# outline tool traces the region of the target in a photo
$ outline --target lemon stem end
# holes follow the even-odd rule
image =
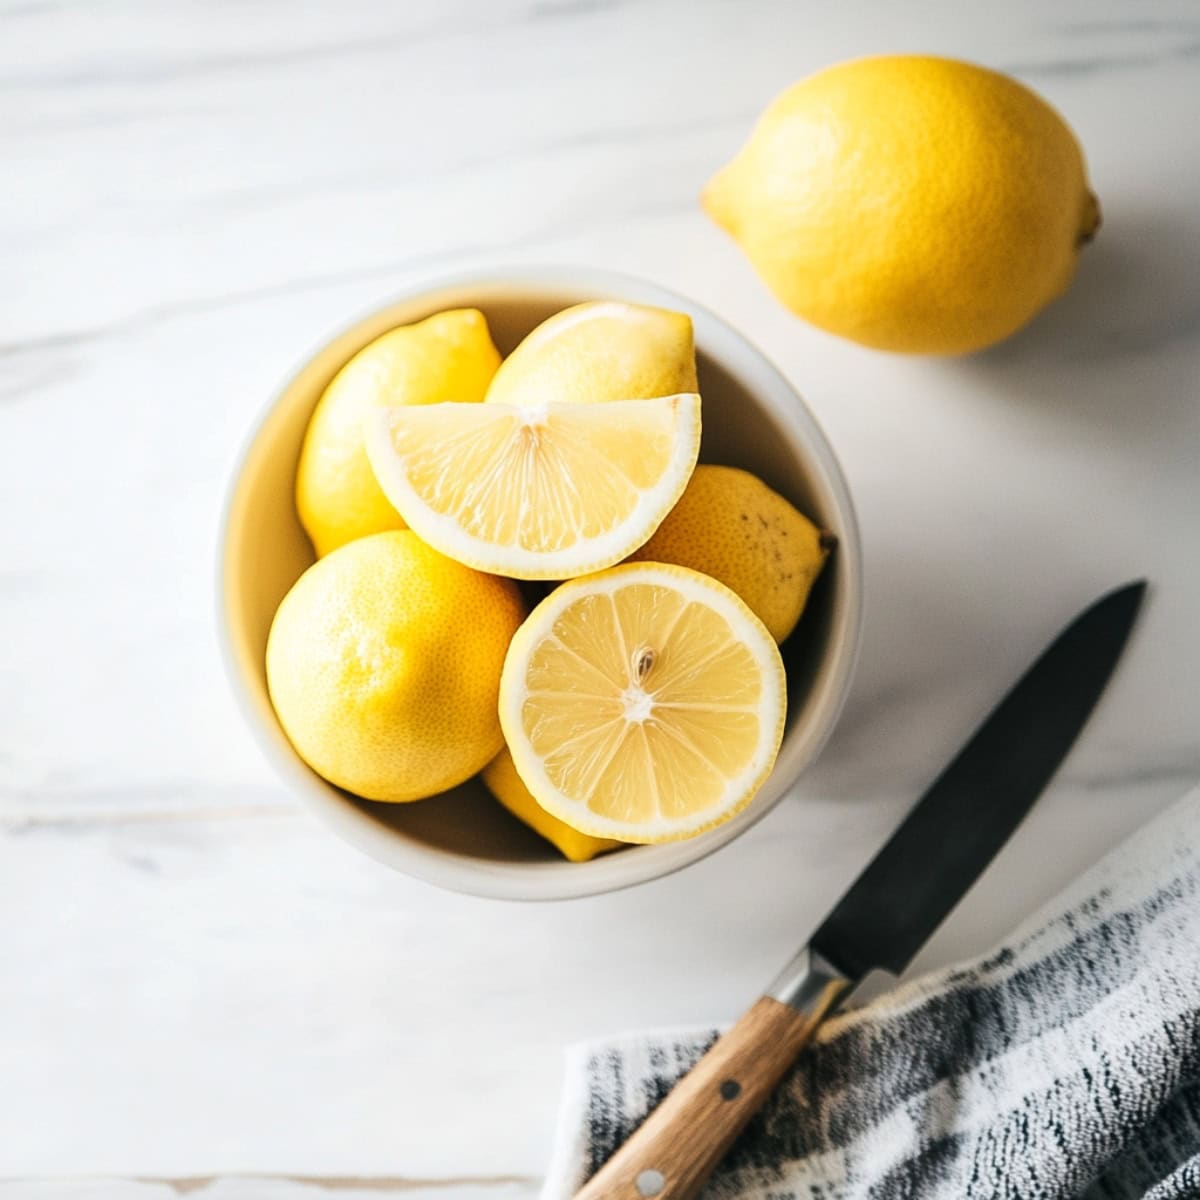
[[[1076,241],[1076,248],[1081,248],[1093,241],[1102,223],[1102,214],[1098,197],[1090,190],[1086,193],[1080,229]]]

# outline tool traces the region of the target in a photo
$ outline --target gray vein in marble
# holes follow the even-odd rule
[[[542,225],[526,234],[474,244],[461,244],[399,259],[296,277],[279,283],[159,305],[148,306],[108,324],[74,329],[9,343],[0,343],[0,360],[42,353],[50,353],[136,332],[179,317],[208,312],[235,305],[250,304],[312,290],[390,276],[395,276],[437,264],[451,265],[460,258],[475,255],[495,256],[502,250],[525,249],[567,233],[579,235],[624,224],[631,219],[678,216],[681,205],[674,201],[667,203],[639,205],[626,210],[612,212],[599,220],[583,221],[570,215],[560,222]],[[14,403],[21,395],[10,395],[5,402]]]
[[[1146,786],[1151,787],[1166,783],[1177,783],[1183,789],[1200,781],[1200,756],[1190,756],[1173,762],[1169,761],[1142,768],[1096,771],[1067,770],[1062,775],[1063,782],[1086,793],[1109,792]]]
[[[555,2],[541,2],[530,5],[526,12],[531,21],[557,18],[571,18],[601,12],[611,11],[624,7],[624,0],[555,0]]]
[[[873,803],[885,797],[905,797],[915,801],[942,768],[950,751],[938,756],[911,740],[887,737],[885,724],[881,722],[869,730],[859,726],[849,731],[837,730],[828,752],[796,785],[797,792],[837,796],[844,803]],[[1200,780],[1200,755],[1190,750],[1147,759],[1148,747],[1140,763],[1122,755],[1120,767],[1114,766],[1109,756],[1100,755],[1075,767],[1068,761],[1055,777],[1054,787],[1087,794],[1110,793],[1177,783],[1181,791]],[[871,758],[871,749],[882,733],[889,746],[886,775],[881,775],[881,758]],[[891,744],[904,742],[903,753]]]
[[[0,570],[0,593],[7,602],[16,597],[38,596],[61,585],[62,577],[43,570],[15,570],[9,569]],[[7,756],[0,750],[0,765],[4,762]]]
[[[1173,19],[1161,19],[1149,17],[1134,19],[1092,20],[1064,22],[1055,27],[1066,36],[1101,34],[1111,34],[1122,36],[1133,33],[1170,33],[1195,34],[1200,28],[1200,20]]]
[[[452,257],[454,253],[468,254],[484,248],[464,247],[454,252],[444,251],[408,257],[357,269],[322,273],[240,291],[200,297],[185,301],[149,306],[109,324],[77,329],[12,343],[0,343],[0,360],[40,354],[53,354],[58,351],[137,333],[174,319],[211,312],[229,306],[255,303],[316,288],[323,288],[406,271]],[[0,402],[12,403],[23,398],[37,384],[18,388],[8,393],[0,389]],[[520,244],[514,240],[509,245]]]
[[[201,56],[156,63],[152,66],[126,62],[71,73],[15,75],[0,78],[0,91],[42,90],[55,92],[68,89],[149,84],[175,84],[184,80],[289,67],[341,56],[385,54],[398,48],[443,36],[463,36],[462,23],[429,26],[425,30],[336,42],[329,40],[322,44],[254,54]]]
[[[39,830],[71,829],[76,830],[115,824],[128,824],[293,817],[301,811],[289,800],[283,787],[259,790],[240,786],[226,787],[210,784],[173,784],[168,781],[127,787],[69,790],[29,788],[0,791],[0,836],[26,835]]]
[[[109,326],[86,330],[50,334],[6,344],[0,342],[0,359],[22,357],[26,355],[66,348],[90,341],[112,332],[120,331],[121,323],[114,323]],[[151,308],[143,311],[152,313],[158,310]]]
[[[63,9],[67,5],[61,0],[53,0],[47,3],[38,3],[34,0],[27,2],[0,6],[0,19],[35,17]]]
[[[0,361],[0,407],[17,402],[28,394],[62,383],[78,374],[78,368],[74,363],[63,358],[51,358],[26,360],[28,372],[23,378],[20,373],[21,359],[15,355],[10,355],[8,365]],[[3,373],[17,376],[4,380]],[[0,586],[8,587],[8,582],[3,582]],[[0,359],[7,357],[0,352]]]
[[[551,155],[585,149],[637,146],[729,129],[748,130],[759,110],[745,109],[728,116],[704,115],[693,120],[657,125],[614,126],[585,130],[525,146],[509,147],[499,152],[469,156],[441,165],[423,163],[414,175],[397,175],[394,169],[371,166],[303,179],[293,178],[277,183],[196,194],[196,200],[221,202],[225,211],[252,211],[278,200],[307,202],[311,197],[339,193],[364,184],[375,190],[410,187],[415,182],[425,185],[493,169],[507,169]],[[171,115],[218,115],[225,110],[179,109]],[[116,128],[138,124],[137,119],[125,113],[127,119],[112,123]],[[89,121],[77,126],[63,127],[65,133],[92,126]],[[163,114],[156,111],[144,113],[144,120],[155,120]],[[707,164],[703,178],[720,162],[719,158]],[[95,205],[91,213],[103,212],[115,206]],[[41,230],[53,234],[61,232],[61,227]],[[8,126],[2,132],[6,136],[13,131]],[[94,122],[97,127],[107,124],[104,120]]]
[[[87,69],[55,74],[17,74],[0,78],[0,90],[73,90],[91,87],[174,84],[184,80],[291,67],[341,57],[384,55],[399,49],[420,48],[423,52],[431,42],[473,40],[511,28],[566,16],[584,15],[623,7],[624,0],[578,0],[562,13],[553,5],[536,4],[517,12],[507,19],[466,21],[458,16],[394,32],[377,31],[367,36],[336,41],[328,38],[318,44],[241,54],[214,54],[170,59],[163,55],[150,62],[117,61]]]
[[[76,832],[111,826],[297,817],[303,813],[282,788],[253,789],[206,784],[202,787],[165,781],[147,785],[93,789],[29,788],[0,791],[0,836],[24,836],[41,831],[66,830]],[[834,758],[825,757],[797,786],[863,802],[884,795],[918,795],[940,766],[926,753],[916,753],[907,764],[893,760],[886,785],[878,779],[878,769],[863,771],[861,753],[843,753]],[[1177,783],[1181,789],[1200,780],[1200,756],[1191,752],[1143,763],[1127,763],[1116,771],[1109,764],[1090,768],[1066,766],[1057,777],[1057,786],[1093,795]]]
[[[12,17],[28,18],[84,9],[92,9],[96,7],[94,0],[8,0],[0,3],[0,20]],[[127,10],[160,7],[159,0],[121,0],[119,7]],[[117,8],[118,4],[113,4],[109,7]]]
[[[1139,68],[1174,62],[1188,61],[1200,56],[1200,39],[1186,41],[1178,46],[1139,53],[1105,55],[1099,54],[1042,61],[1030,61],[1000,62],[992,64],[996,70],[1022,78],[1041,79],[1083,77],[1132,68]]]
[[[373,168],[346,171],[304,180],[290,180],[277,184],[207,194],[209,199],[222,200],[226,210],[256,209],[262,201],[308,199],[314,196],[340,192],[363,184],[379,189],[406,187],[416,181],[426,183],[454,178],[493,168],[509,168],[551,155],[583,149],[630,147],[727,128],[747,129],[757,113],[746,111],[729,116],[658,125],[617,126],[582,131],[543,142],[460,159],[432,171],[423,163],[417,176],[398,176],[394,170]]]
[[[79,114],[67,120],[55,121],[7,121],[1,132],[6,142],[28,137],[43,137],[49,135],[69,136],[84,131],[123,129],[143,124],[175,121],[180,118],[195,117],[208,119],[224,117],[230,110],[214,106],[169,108],[158,106],[151,108],[127,109],[100,113]]]

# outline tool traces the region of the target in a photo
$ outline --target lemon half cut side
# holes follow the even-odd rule
[[[520,579],[566,579],[605,568],[630,554],[650,537],[685,489],[696,463],[700,441],[700,397],[693,392],[654,399],[615,401],[606,404],[521,407],[498,404],[448,404],[380,409],[368,414],[365,439],[372,468],[385,495],[419,536],[444,554],[476,569]]]
[[[665,564],[635,562],[563,584],[533,610],[510,644],[501,678],[500,721],[518,773],[537,803],[561,820],[590,836],[650,844],[690,837],[729,819],[749,803],[772,769],[782,738],[786,708],[785,674],[777,645],[762,623],[730,589],[697,571]]]

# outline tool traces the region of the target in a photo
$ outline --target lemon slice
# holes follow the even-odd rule
[[[595,405],[554,405],[527,407],[451,403],[373,410],[366,419],[366,447],[381,490],[421,539],[448,556],[480,570],[522,579],[566,579],[606,567],[629,555],[649,538],[685,489],[696,463],[700,438],[700,396],[688,393],[655,399],[618,401]]]
[[[554,816],[591,836],[646,843],[688,838],[730,818],[748,803],[771,771],[781,742],[786,705],[785,673],[775,640],[733,591],[702,573],[664,564],[635,562],[564,584],[538,605],[517,632],[506,655],[499,700],[501,724],[518,773],[537,802]]]

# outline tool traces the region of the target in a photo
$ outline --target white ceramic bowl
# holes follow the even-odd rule
[[[862,597],[860,544],[853,508],[840,467],[819,425],[790,384],[754,346],[722,320],[678,295],[642,280],[591,270],[522,268],[452,276],[429,283],[357,322],[319,349],[284,386],[254,430],[232,482],[226,506],[219,564],[219,623],[229,673],[244,712],[264,750],[291,789],[338,834],[371,856],[408,874],[457,891],[514,899],[558,899],[608,891],[662,876],[702,858],[737,837],[781,798],[822,748],[844,703],[858,651]],[[540,321],[566,306],[592,299],[619,299],[689,312],[694,322],[704,430],[700,460],[744,467],[756,473],[839,540],[796,631],[783,648],[789,687],[787,727],[775,769],[753,802],[735,820],[692,840],[662,845],[630,847],[582,864],[569,863],[502,809],[476,780],[424,802],[392,805],[363,801],[323,781],[298,758],[274,716],[265,684],[264,651],[270,623],[279,600],[314,557],[294,511],[293,486],[299,448],[311,411],[332,376],[359,349],[387,330],[448,308],[472,306],[485,312],[497,347],[506,354]]]

